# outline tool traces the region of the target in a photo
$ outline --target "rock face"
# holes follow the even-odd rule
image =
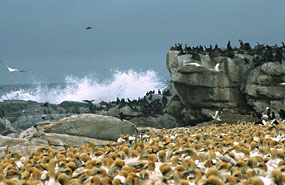
[[[171,49],[167,54],[166,66],[170,73],[173,85],[171,87],[175,90],[184,108],[178,116],[182,116],[183,121],[194,121],[210,118],[213,113],[218,110],[242,114],[260,112],[267,107],[276,112],[284,108],[285,102],[285,60],[284,47],[271,46],[266,47],[259,45],[254,48],[241,46],[242,47],[233,49],[231,47],[219,49],[220,48],[206,50],[199,48],[185,48]],[[170,104],[169,110],[174,109]]]
[[[155,117],[150,116],[148,117],[136,117],[132,119],[130,119],[130,121],[140,127],[151,127],[160,129],[164,128],[168,129],[176,127],[177,125],[176,119],[172,116],[168,114],[163,114],[165,115],[158,115]]]
[[[7,135],[11,133],[17,133],[18,131],[11,125],[10,121],[4,118],[0,118],[0,135]]]
[[[247,44],[243,44],[238,48],[231,48],[229,44],[226,48],[210,47],[205,50],[201,47],[193,48],[187,47],[183,48],[182,45],[175,45],[167,54],[167,59],[166,64],[171,76],[171,81],[168,87],[161,92],[150,91],[143,97],[136,100],[124,99],[120,99],[110,102],[102,102],[94,104],[90,101],[86,100],[82,102],[65,101],[58,105],[46,103],[38,103],[33,101],[13,100],[8,100],[0,103],[0,134],[5,135],[11,134],[18,135],[24,130],[33,126],[37,128],[66,117],[73,115],[79,119],[84,118],[85,122],[97,122],[86,116],[80,114],[90,113],[114,117],[130,121],[138,127],[171,128],[177,126],[194,125],[200,122],[206,122],[212,120],[217,111],[219,111],[218,117],[223,119],[223,121],[234,122],[243,118],[244,114],[251,115],[263,111],[268,107],[276,113],[283,112],[285,118],[285,51],[285,46],[280,47],[276,46],[266,46],[258,45],[252,48]],[[101,137],[99,132],[95,134],[85,127],[84,134],[87,137]],[[61,128],[58,124],[54,131],[55,133],[58,126],[64,134],[64,128],[68,128],[68,134],[74,134],[67,124]],[[93,126],[97,124],[89,124],[90,128],[97,130]],[[68,122],[75,122],[75,118],[71,117],[73,119]],[[41,126],[36,124],[41,122]]]
[[[135,125],[130,122],[125,120],[121,121],[120,119],[108,116],[92,114],[82,114],[80,115],[73,115],[69,117],[61,119],[56,123],[51,125],[47,131],[45,132],[64,134],[87,137],[92,138],[108,140],[115,141],[120,137],[120,134],[131,135],[135,134],[137,130]]]
[[[40,122],[55,122],[62,118],[77,114],[91,113],[111,116],[119,118],[122,113],[125,120],[132,120],[134,124],[140,127],[141,120],[148,120],[148,117],[160,118],[163,120],[158,120],[160,124],[156,123],[153,126],[157,128],[161,128],[164,126],[171,129],[174,124],[170,121],[164,122],[164,120],[172,115],[165,113],[166,103],[170,100],[170,94],[165,90],[162,94],[159,90],[157,94],[153,91],[147,92],[145,96],[136,100],[117,99],[117,101],[107,102],[101,102],[96,104],[85,102],[85,103],[69,101],[65,101],[60,104],[39,103],[34,101],[14,100],[5,100],[4,102],[0,102],[0,131],[2,135],[6,135],[12,132],[18,134],[23,130],[35,126]],[[11,129],[7,130],[7,123],[11,123]],[[140,118],[138,119],[132,119],[134,118]]]
[[[11,122],[12,126],[18,129],[26,129],[34,125],[39,122],[46,120],[57,121],[58,119],[66,117],[75,114],[85,113],[88,109],[88,105],[85,103],[66,101],[58,105],[46,103],[39,103],[34,101],[14,100],[5,100],[4,102],[0,102],[0,116],[4,117]]]

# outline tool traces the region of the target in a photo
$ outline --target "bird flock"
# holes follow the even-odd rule
[[[251,47],[249,43],[245,43],[244,44],[242,40],[239,40],[240,45],[238,48],[236,47],[233,48],[230,41],[228,41],[227,45],[228,46],[219,48],[217,44],[216,44],[214,48],[211,44],[210,47],[203,46],[191,47],[186,45],[183,47],[181,43],[176,43],[175,45],[171,46],[170,50],[175,51],[179,51],[179,55],[183,55],[188,54],[192,55],[192,59],[197,60],[201,60],[201,58],[199,54],[207,55],[211,58],[219,57],[222,56],[226,57],[233,58],[238,54],[244,54],[252,56],[252,62],[254,63],[254,67],[256,67],[266,62],[278,62],[281,64],[284,59],[285,43],[281,41],[282,45],[282,46],[275,45],[273,46],[266,45],[257,43],[254,47]],[[249,60],[245,56],[244,60],[246,64],[249,64]]]
[[[265,124],[258,124],[243,122],[232,124],[225,123],[217,125],[200,126],[169,129],[163,129],[155,131],[145,131],[133,136],[123,135],[115,142],[108,142],[103,146],[96,146],[93,142],[77,147],[72,146],[60,148],[56,150],[49,146],[40,146],[36,148],[29,148],[23,153],[12,151],[7,147],[0,160],[0,184],[9,185],[19,184],[26,185],[43,184],[50,185],[54,184],[73,185],[86,184],[105,185],[109,184],[116,185],[161,185],[165,184],[184,185],[221,185],[225,184],[234,185],[280,185],[285,184],[285,124],[284,120],[275,125],[269,122]]]

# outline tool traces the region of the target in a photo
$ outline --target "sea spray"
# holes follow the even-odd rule
[[[65,79],[65,85],[60,84],[51,86],[49,85],[45,85],[40,83],[36,83],[32,86],[28,88],[22,88],[8,92],[0,97],[0,101],[7,100],[13,100],[17,99],[24,100],[30,100],[40,102],[47,102],[56,104],[60,103],[64,101],[72,101],[93,100],[97,103],[103,101],[107,102],[116,100],[117,97],[121,99],[123,98],[136,99],[139,97],[143,97],[147,91],[160,89],[161,90],[165,88],[166,84],[158,77],[156,72],[149,70],[145,72],[136,72],[132,70],[126,71],[120,71],[116,70],[113,74],[111,78],[106,80],[102,82],[98,82],[97,80],[90,77],[86,77],[80,78],[72,76],[67,76]]]

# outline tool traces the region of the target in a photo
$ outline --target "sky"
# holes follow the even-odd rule
[[[29,71],[25,73],[9,73],[3,65],[0,66],[0,84],[28,84],[37,81],[44,83],[63,83],[67,74],[80,78],[91,76],[97,79],[103,80],[110,77],[115,70],[126,71],[131,69],[135,71],[142,72],[153,69],[162,79],[169,80],[170,75],[166,67],[166,53],[174,43],[182,43],[191,46],[206,46],[217,44],[224,47],[230,39],[232,45],[238,45],[239,38],[253,45],[257,42],[270,45],[281,44],[285,39],[285,0],[241,0],[237,1],[231,0],[121,0],[59,0],[0,0],[0,59],[11,67]],[[86,30],[87,25],[95,29]]]

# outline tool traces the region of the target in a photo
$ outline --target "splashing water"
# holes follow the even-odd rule
[[[0,97],[0,101],[7,100],[13,100],[17,99],[26,100],[31,100],[39,102],[47,102],[56,104],[60,103],[64,101],[70,101],[95,100],[95,102],[105,101],[107,102],[116,100],[117,97],[121,99],[122,98],[136,99],[145,95],[147,91],[153,90],[164,89],[166,86],[162,81],[157,75],[156,72],[150,70],[146,72],[136,72],[132,70],[126,71],[128,72],[115,71],[111,79],[107,80],[103,82],[99,82],[91,78],[86,77],[82,78],[79,78],[71,76],[67,76],[65,80],[66,84],[65,86],[58,85],[54,87],[50,87],[37,83],[34,87],[26,89],[22,88],[17,90],[11,91]]]

